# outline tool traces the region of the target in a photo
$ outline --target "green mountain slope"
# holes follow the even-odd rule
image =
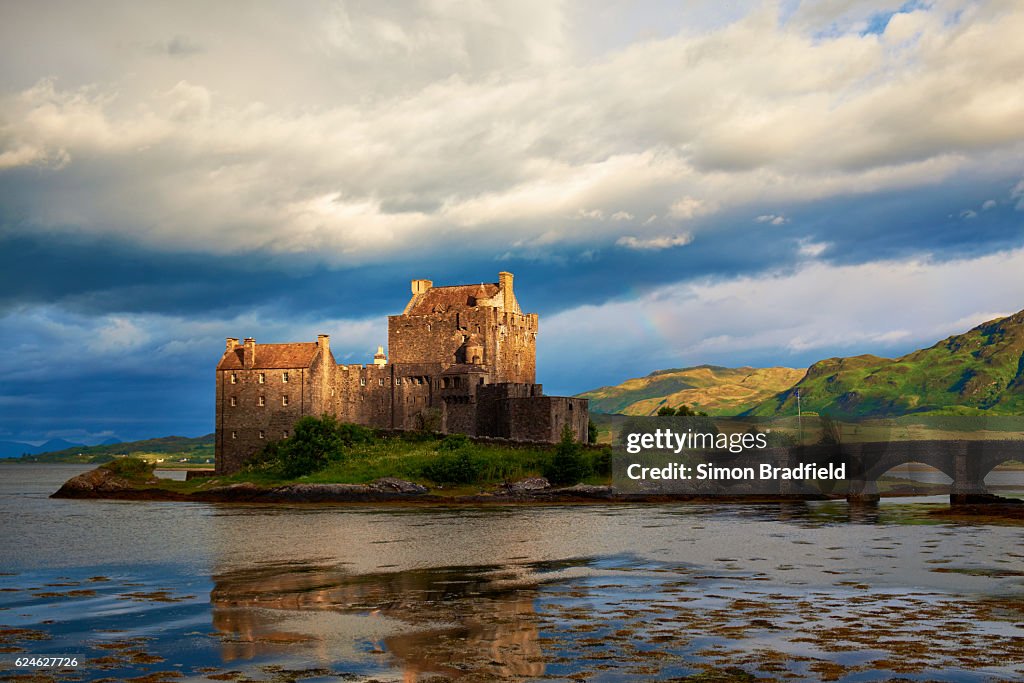
[[[839,416],[896,416],[913,413],[978,414],[1024,414],[1024,310],[1013,315],[984,323],[963,334],[952,336],[928,348],[918,350],[896,359],[887,359],[869,355],[827,359],[812,365],[798,383],[752,409],[749,414],[769,416],[796,414],[796,391],[799,390],[803,410]]]
[[[804,370],[779,367],[767,368],[730,368],[707,365],[657,371],[644,377],[631,379],[618,385],[599,388],[579,395],[590,400],[590,411],[597,413],[618,413],[632,415],[653,415],[663,406],[678,407],[685,404],[713,415],[735,415],[758,405],[775,394],[789,388],[803,376]]]

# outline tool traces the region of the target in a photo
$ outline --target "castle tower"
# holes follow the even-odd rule
[[[515,297],[512,272],[500,272],[496,282],[467,285],[435,286],[431,280],[416,279],[411,282],[412,296],[401,315],[389,317],[388,345],[391,364],[438,364],[442,372],[455,364],[467,363],[481,365],[489,375],[489,382],[535,383],[535,346],[538,323],[537,315],[523,313]]]

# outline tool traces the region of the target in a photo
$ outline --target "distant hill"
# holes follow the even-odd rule
[[[37,447],[39,453],[49,452],[59,450],[71,448],[79,448],[84,446],[84,444],[65,440],[66,439],[54,438],[56,439],[51,439]]]
[[[52,439],[41,445],[37,446],[28,443],[9,441],[0,441],[0,458],[16,458],[26,454],[36,454],[56,450],[77,447],[81,447],[83,444],[78,444],[61,439]]]
[[[839,416],[898,416],[912,413],[1016,415],[1024,414],[1024,310],[1013,315],[984,323],[965,333],[952,336],[931,346],[894,359],[866,355],[822,360],[812,365],[796,385],[781,392],[752,409],[749,414],[769,416],[796,413],[796,390],[799,390],[803,410]]]
[[[590,411],[597,413],[618,413],[632,415],[654,415],[663,405],[675,408],[685,404],[713,415],[735,415],[751,409],[778,393],[794,385],[804,374],[803,370],[782,367],[762,368],[743,367],[735,368],[707,365],[657,371],[644,377],[631,379],[615,386],[602,387],[579,395],[590,400]]]
[[[27,453],[34,453],[38,452],[38,447],[26,443],[10,441],[0,441],[0,458],[15,458]]]
[[[93,446],[85,446],[77,445],[52,451],[34,453],[22,456],[19,461],[26,462],[57,462],[98,463],[107,462],[119,456],[126,455],[143,456],[149,454],[161,454],[174,459],[184,458],[192,462],[204,462],[208,459],[212,460],[214,451],[214,433],[193,438],[188,437],[172,436],[128,442],[118,442]]]

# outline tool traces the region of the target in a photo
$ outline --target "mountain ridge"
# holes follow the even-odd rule
[[[796,393],[799,389],[802,410],[844,417],[893,417],[915,413],[960,414],[1024,414],[1024,310],[1010,315],[986,321],[963,333],[951,335],[930,345],[895,358],[866,354],[821,359],[804,370],[788,368],[731,368],[708,364],[654,371],[645,376],[581,393],[577,396],[590,399],[592,412],[654,415],[661,406],[677,407],[685,404],[713,415],[777,416],[797,413]]]

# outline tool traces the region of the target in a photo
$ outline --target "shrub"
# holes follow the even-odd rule
[[[291,478],[308,475],[325,468],[332,459],[340,459],[341,450],[346,444],[340,433],[340,426],[335,418],[327,414],[319,418],[308,416],[301,418],[295,424],[292,436],[279,445],[279,459],[281,473],[286,477]]]
[[[438,451],[454,451],[468,448],[472,445],[467,435],[459,433],[449,435],[442,439],[438,446]]]
[[[475,482],[480,476],[483,466],[470,447],[465,447],[455,450],[442,450],[437,457],[422,467],[422,476],[438,484],[467,484]]]
[[[823,414],[819,417],[821,428],[821,432],[818,443],[822,445],[839,446],[842,442],[842,437],[841,424],[829,416]]]
[[[597,443],[599,435],[599,431],[597,426],[593,420],[588,419],[588,443],[593,444]]]
[[[590,453],[590,467],[593,473],[603,477],[612,475],[612,451],[610,447],[605,447]]]
[[[375,432],[371,429],[360,425],[348,423],[341,423],[336,425],[336,430],[339,438],[344,445],[349,447],[355,444],[366,444],[374,442],[376,438]]]
[[[590,474],[590,464],[585,457],[582,446],[575,439],[571,429],[567,424],[563,429],[562,435],[553,457],[545,464],[544,475],[550,482],[556,485],[571,485],[577,483]]]
[[[130,457],[122,457],[102,465],[102,467],[121,477],[132,478],[146,476],[152,473],[155,465],[138,458]]]
[[[424,432],[433,433],[441,431],[442,421],[442,415],[440,410],[433,408],[424,408],[414,416],[415,429],[420,432]]]
[[[333,460],[341,460],[345,449],[355,444],[372,442],[375,438],[373,430],[358,425],[341,424],[333,416],[325,415],[319,418],[308,416],[300,418],[294,425],[292,437],[266,444],[249,462],[249,469],[269,471],[278,476],[286,478],[295,478],[315,473],[323,469]]]

